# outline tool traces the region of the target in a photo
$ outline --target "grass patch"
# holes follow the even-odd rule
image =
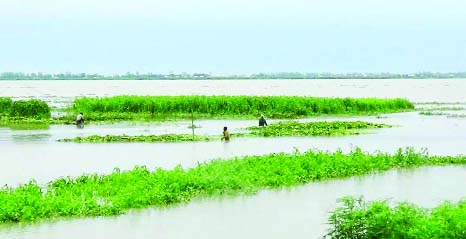
[[[119,135],[107,135],[105,136],[93,135],[86,137],[76,137],[72,139],[62,139],[57,141],[61,142],[65,142],[88,143],[95,143],[118,142],[182,142],[205,141],[209,141],[215,139],[213,138],[220,139],[220,136],[214,137],[216,136],[210,136],[194,135],[193,139],[193,135],[185,134],[165,134],[163,135],[141,135],[137,136]]]
[[[320,122],[310,122],[302,123],[294,121],[290,121],[288,122],[281,122],[276,124],[272,124],[266,127],[262,127],[256,126],[247,128],[251,131],[250,134],[256,136],[270,137],[285,136],[335,136],[355,134],[359,134],[361,130],[379,128],[392,127],[388,125],[358,121],[351,122],[339,121],[328,122],[324,121]]]
[[[397,112],[415,109],[414,105],[406,99],[385,99],[367,98],[363,99],[343,98],[323,98],[288,96],[114,96],[116,97],[92,98],[83,97],[75,99],[73,106],[68,109],[72,116],[79,112],[83,112],[87,120],[131,120],[164,119],[168,118],[189,119],[192,111],[196,118],[229,118],[233,117],[248,118],[254,118],[263,113],[270,118],[294,118],[321,115],[362,115]]]
[[[396,238],[417,239],[440,238],[449,239],[466,238],[466,199],[455,203],[446,202],[432,209],[425,209],[409,203],[400,203],[395,206],[390,206],[389,202],[385,201],[378,201],[367,203],[361,199],[349,198],[344,198],[342,207],[336,209],[329,219],[331,228],[327,237],[336,239],[345,238],[349,238],[368,239],[372,238],[387,239]]]
[[[51,115],[51,111],[49,106],[45,102],[41,100],[32,99],[28,100],[22,100],[14,101],[10,98],[4,97],[0,97],[0,117],[2,121],[19,121],[24,119],[28,120],[29,119],[42,120],[46,119],[50,119]]]
[[[231,137],[241,137],[256,136],[265,137],[308,136],[336,136],[360,134],[364,130],[377,128],[390,127],[392,126],[388,125],[357,121],[351,122],[340,121],[326,122],[308,122],[304,123],[293,121],[289,121],[287,122],[281,122],[264,127],[260,127],[256,126],[247,128],[250,132],[240,133],[232,133]],[[64,142],[87,143],[125,142],[173,142],[206,141],[217,140],[222,137],[219,135],[204,136],[200,135],[194,135],[194,141],[192,134],[165,134],[163,135],[140,135],[136,136],[120,135],[104,135],[106,136],[93,135],[85,137],[77,137],[70,139],[61,139],[57,141]]]
[[[403,168],[427,165],[466,164],[466,157],[461,156],[453,157],[429,156],[425,153],[419,153],[410,149],[400,150],[394,154],[377,153],[369,154],[357,149],[352,152],[345,154],[339,151],[334,153],[309,151],[302,153],[296,152],[292,154],[281,153],[258,156],[237,157],[231,160],[216,160],[206,163],[200,163],[197,167],[189,169],[176,168],[172,170],[158,169],[151,171],[144,167],[137,167],[132,170],[122,172],[116,168],[113,173],[106,175],[91,174],[75,178],[60,178],[49,183],[44,187],[40,187],[35,181],[13,188],[4,186],[0,191],[0,222],[19,222],[58,217],[119,215],[132,208],[146,208],[150,206],[159,207],[188,202],[196,198],[255,193],[262,189],[278,188],[337,178],[342,178],[388,170],[394,168]]]

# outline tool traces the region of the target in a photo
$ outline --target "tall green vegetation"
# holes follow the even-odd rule
[[[24,118],[31,119],[50,119],[51,113],[50,107],[43,101],[34,99],[13,101],[11,98],[2,97],[0,100],[0,116],[16,119],[20,119]]]
[[[13,102],[11,98],[4,97],[0,97],[0,116],[8,116],[10,113]]]
[[[396,112],[414,109],[414,105],[406,99],[383,99],[367,98],[363,99],[341,98],[323,98],[288,96],[114,96],[116,97],[93,98],[76,98],[73,107],[69,110],[74,113],[81,112],[85,113],[87,119],[99,120],[112,119],[130,119],[135,117],[146,118],[155,118],[169,115],[189,118],[192,112],[198,117],[256,117],[262,113],[271,118],[291,118],[327,114],[368,114]]]
[[[276,124],[272,124],[266,127],[256,126],[247,128],[252,131],[249,134],[257,136],[269,137],[286,136],[333,136],[355,134],[359,134],[361,130],[368,129],[390,127],[389,125],[366,122],[358,121],[351,122],[343,121],[337,121],[329,122],[325,121],[317,122],[310,122],[302,123],[294,121],[287,122],[280,122]]]
[[[388,201],[379,201],[367,203],[360,199],[350,198],[344,198],[342,207],[336,209],[328,220],[331,226],[327,238],[338,239],[390,239],[394,238],[415,239],[429,239],[434,238],[451,239],[466,238],[466,199],[457,203],[451,203],[447,202],[433,209],[424,209],[409,203],[400,203],[392,208]]]
[[[259,189],[275,188],[331,179],[360,175],[397,168],[402,168],[427,165],[466,164],[466,157],[462,156],[454,157],[429,156],[424,153],[417,153],[410,149],[400,150],[394,154],[379,153],[375,154],[364,153],[359,148],[352,152],[345,154],[339,151],[334,153],[310,151],[303,153],[296,152],[292,154],[280,153],[258,156],[249,156],[227,160],[216,160],[206,163],[202,163],[194,168],[188,169],[176,168],[172,170],[158,169],[151,171],[144,167],[137,167],[131,171],[122,172],[117,169],[109,175],[85,175],[75,178],[61,178],[48,183],[45,187],[41,187],[33,181],[15,188],[3,187],[0,191],[0,222],[14,222],[29,221],[46,218],[69,216],[92,216],[121,214],[132,208],[145,208],[149,206],[163,207],[169,205],[188,202],[195,198],[204,197],[256,193]]]
[[[22,100],[14,101],[11,109],[10,116],[15,117],[33,118],[42,119],[49,119],[51,115],[50,108],[44,101],[33,99],[29,100]]]

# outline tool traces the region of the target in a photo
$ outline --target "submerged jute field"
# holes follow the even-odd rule
[[[319,140],[334,140],[370,137],[376,139],[379,132],[398,132],[404,121],[392,123],[384,119],[400,115],[413,114],[417,117],[441,117],[427,112],[462,110],[460,106],[415,107],[414,103],[406,99],[352,98],[323,98],[299,96],[134,96],[127,95],[107,97],[78,97],[64,107],[53,106],[40,99],[17,100],[7,97],[0,97],[0,129],[7,129],[11,132],[39,132],[43,135],[57,127],[68,127],[80,133],[64,133],[41,142],[46,142],[54,147],[77,147],[81,150],[103,147],[134,147],[129,145],[164,145],[156,147],[181,147],[185,145],[220,144],[224,147],[232,147],[236,142],[249,141],[256,145],[275,140],[282,142],[298,140],[312,144]],[[396,148],[390,152],[368,151],[358,146],[345,151],[339,149],[332,151],[312,149],[218,158],[214,156],[187,166],[180,164],[173,167],[155,167],[139,164],[130,169],[120,169],[115,165],[112,172],[82,172],[72,175],[64,174],[45,183],[36,181],[34,177],[16,185],[6,185],[0,189],[0,224],[9,226],[21,223],[42,224],[48,220],[59,221],[87,217],[124,215],[135,209],[163,209],[189,204],[201,200],[228,198],[252,197],[268,190],[290,189],[311,184],[344,180],[365,175],[373,175],[393,170],[414,170],[418,168],[446,166],[464,167],[466,160],[464,155],[429,155],[429,149],[419,150],[409,147]],[[388,199],[371,201],[352,195],[339,199],[339,206],[328,213],[326,232],[319,236],[329,238],[466,238],[466,205],[464,200],[440,203],[435,208],[425,208],[409,202],[394,202]],[[173,124],[174,129],[161,126],[157,133],[141,131],[138,135],[122,129],[117,132],[103,133],[87,132],[89,127],[110,127],[121,122],[130,123],[137,126],[148,123]],[[217,127],[238,122],[252,122],[230,127],[231,142],[221,141],[222,135],[221,128],[210,130],[195,124],[206,119]],[[78,129],[74,126],[77,113],[83,113],[85,121],[84,128]],[[268,126],[257,126],[257,120],[262,113],[268,121]],[[112,162],[107,157],[98,160]],[[165,155],[176,151],[164,151]]]

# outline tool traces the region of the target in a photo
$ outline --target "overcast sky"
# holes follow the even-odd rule
[[[216,74],[245,74],[261,72],[295,71],[304,72],[369,72],[466,71],[466,1],[462,0],[200,0],[196,1],[164,0],[0,0],[0,71],[49,72],[81,72],[110,74],[128,72],[210,72]]]

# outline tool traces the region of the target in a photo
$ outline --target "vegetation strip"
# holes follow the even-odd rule
[[[265,137],[296,136],[334,136],[354,134],[359,134],[363,130],[377,128],[392,127],[388,125],[357,121],[351,122],[341,121],[325,122],[327,121],[317,122],[308,122],[304,123],[293,121],[272,124],[266,127],[249,127],[247,133],[236,133],[230,134],[234,137],[258,136]],[[197,141],[207,141],[220,139],[222,137],[213,135],[211,136],[193,135],[187,134],[167,134],[163,135],[141,135],[137,136],[119,135],[107,135],[105,136],[93,135],[86,137],[77,137],[70,139],[62,139],[58,141],[62,142],[91,143],[118,142],[174,142]]]
[[[197,167],[189,169],[176,168],[172,170],[157,169],[151,172],[146,167],[137,167],[129,171],[122,172],[117,169],[110,175],[85,175],[75,178],[61,178],[48,183],[43,189],[33,181],[15,188],[3,187],[0,191],[0,222],[13,222],[30,221],[56,217],[117,215],[134,208],[145,208],[150,206],[161,207],[169,205],[188,202],[195,198],[230,195],[256,193],[259,189],[277,188],[336,178],[341,178],[388,170],[392,168],[402,168],[427,165],[466,164],[466,157],[460,156],[455,157],[445,156],[429,156],[425,153],[416,153],[412,149],[400,150],[393,155],[383,153],[369,154],[357,149],[347,155],[339,151],[334,153],[309,151],[304,153],[297,152],[290,154],[283,153],[235,158],[231,160],[216,160],[206,163],[200,163]]]
[[[50,119],[51,115],[51,111],[49,106],[43,101],[34,99],[28,100],[22,100],[14,101],[10,98],[6,97],[0,97],[0,121],[7,121],[22,120],[24,119],[29,120],[33,120]]]
[[[214,139],[214,136],[210,136],[194,135],[193,139],[193,135],[185,134],[165,134],[163,135],[141,135],[137,136],[119,135],[107,135],[105,136],[93,135],[86,137],[76,137],[72,139],[62,139],[57,141],[63,142],[90,143],[120,142],[174,142],[197,141],[209,141]],[[217,136],[216,139],[220,140],[220,136]]]
[[[318,122],[310,122],[302,123],[295,121],[290,121],[288,122],[280,122],[276,124],[272,124],[266,127],[262,127],[256,126],[247,128],[251,131],[250,133],[251,135],[268,137],[273,136],[333,136],[354,134],[358,134],[362,131],[360,130],[377,128],[392,127],[389,125],[358,121],[336,121],[328,122],[324,121]]]
[[[114,96],[116,97],[92,98],[83,97],[75,99],[73,106],[68,109],[70,113],[69,117],[75,117],[76,113],[82,112],[87,120],[97,121],[102,120],[118,120],[188,118],[195,116],[199,118],[212,118],[216,117],[223,118],[254,118],[262,113],[271,118],[292,118],[321,115],[364,115],[382,113],[390,113],[410,110],[414,110],[414,105],[406,99],[386,99],[366,98],[362,99],[344,98],[323,98],[288,96]]]
[[[446,202],[432,209],[425,209],[409,203],[400,203],[393,207],[386,201],[379,201],[367,203],[361,199],[349,198],[344,198],[342,201],[344,205],[334,211],[329,220],[331,227],[327,236],[329,238],[337,239],[344,238],[354,238],[365,239],[376,238],[383,239],[396,238],[419,239],[438,238],[449,239],[466,238],[466,199],[455,203]]]

